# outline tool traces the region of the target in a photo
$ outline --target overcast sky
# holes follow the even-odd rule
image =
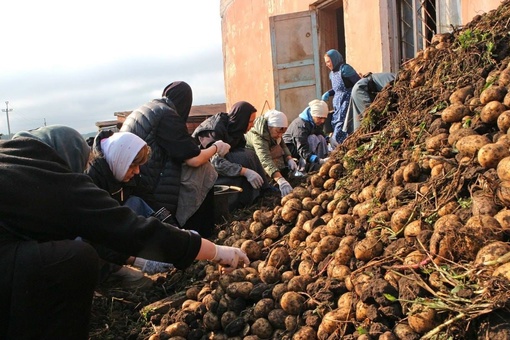
[[[34,128],[44,125],[61,124],[68,125],[83,133],[95,132],[97,121],[115,119],[114,112],[132,110],[154,98],[160,97],[163,88],[172,81],[183,80],[189,83],[193,90],[195,105],[219,103],[225,103],[221,40],[221,20],[219,10],[219,0],[91,0],[80,2],[65,0],[12,0],[0,2],[0,109],[0,131],[5,137],[8,133],[5,101],[9,101],[9,119],[11,133]]]

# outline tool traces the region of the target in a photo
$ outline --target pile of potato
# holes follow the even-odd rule
[[[152,338],[192,339],[358,339],[417,339],[432,331],[447,335],[454,322],[446,322],[455,314],[444,305],[440,308],[430,302],[437,300],[436,292],[461,296],[451,288],[452,281],[439,268],[459,269],[458,265],[475,275],[465,280],[484,291],[486,303],[491,288],[483,285],[486,280],[499,280],[501,287],[510,287],[510,246],[508,242],[510,221],[510,57],[506,57],[480,81],[446,90],[449,95],[427,126],[418,128],[420,114],[425,115],[440,103],[433,103],[423,112],[400,112],[399,119],[409,122],[417,119],[418,125],[406,128],[390,122],[379,132],[381,136],[396,136],[389,143],[398,139],[403,148],[394,150],[394,162],[380,162],[390,155],[374,153],[374,145],[359,141],[357,148],[346,150],[339,148],[321,169],[308,177],[306,185],[298,186],[275,207],[256,210],[248,221],[232,221],[229,231],[218,233],[218,241],[244,249],[251,261],[251,266],[220,275],[216,266],[207,265],[205,279],[200,285],[189,288],[180,312],[168,316],[171,322],[160,329]],[[431,60],[444,54],[455,42],[453,35],[441,35],[439,53],[431,46],[403,69],[394,88],[417,88],[428,85],[423,71]],[[464,308],[477,303],[480,292],[471,290]],[[367,149],[373,154],[368,160]],[[468,315],[456,321],[468,320]],[[508,3],[504,7],[510,14]]]

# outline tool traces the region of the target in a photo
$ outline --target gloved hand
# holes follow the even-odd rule
[[[232,147],[227,143],[223,142],[222,140],[219,140],[213,143],[217,148],[217,152],[219,156],[223,157],[230,151],[230,147]]]
[[[329,157],[325,157],[327,158],[323,158],[319,159],[319,164],[321,164],[321,165],[325,163],[329,160]]]
[[[218,263],[226,272],[230,272],[237,268],[240,263],[243,267],[248,266],[250,262],[247,256],[241,249],[233,247],[219,245],[215,245],[216,252],[213,261]]]
[[[295,161],[293,161],[295,160],[291,158],[287,160],[287,162],[288,166],[291,171],[295,171],[299,168],[298,167]]]
[[[255,171],[247,168],[245,168],[244,176],[246,177],[248,181],[252,186],[253,188],[258,189],[263,185],[264,181],[262,177]]]
[[[281,194],[282,198],[283,197],[287,195],[292,192],[292,187],[284,177],[280,177],[277,181]]]
[[[137,257],[134,262],[133,266],[140,269],[141,271],[150,275],[166,272],[175,267],[172,264],[168,263],[161,262],[149,260]]]
[[[324,93],[321,98],[323,101],[328,101],[330,96],[329,91],[328,91]]]

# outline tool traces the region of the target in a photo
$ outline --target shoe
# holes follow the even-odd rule
[[[118,271],[112,273],[107,281],[110,285],[115,285],[122,288],[133,289],[145,290],[150,288],[153,286],[153,282],[150,278],[145,276],[144,273],[134,268],[126,266],[122,266]]]

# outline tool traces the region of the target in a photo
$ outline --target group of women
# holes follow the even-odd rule
[[[105,190],[122,205],[128,206],[138,214],[144,216],[157,216],[182,228],[195,231],[203,237],[211,237],[214,227],[214,184],[222,184],[239,187],[243,190],[229,202],[229,210],[252,204],[256,198],[266,192],[279,190],[282,196],[289,194],[293,189],[288,180],[289,174],[298,171],[315,170],[327,160],[328,148],[322,128],[328,114],[326,101],[333,95],[334,112],[332,122],[334,130],[331,140],[333,145],[343,142],[346,134],[342,128],[352,87],[360,78],[351,66],[347,65],[338,51],[330,49],[325,56],[333,88],[325,93],[321,100],[314,100],[291,125],[290,131],[286,133],[289,124],[285,113],[272,109],[257,117],[257,109],[247,101],[236,102],[228,113],[219,113],[208,118],[189,135],[186,123],[192,104],[193,96],[191,87],[183,81],[172,82],[163,90],[162,97],[151,101],[134,110],[127,118],[117,133],[102,131],[95,139],[93,147],[94,153],[86,173],[91,177],[96,185]],[[107,249],[97,249],[110,266],[106,273],[118,272],[126,264],[134,265],[150,273],[168,269],[170,264],[154,262],[112,252]],[[313,166],[303,167],[308,162]]]

